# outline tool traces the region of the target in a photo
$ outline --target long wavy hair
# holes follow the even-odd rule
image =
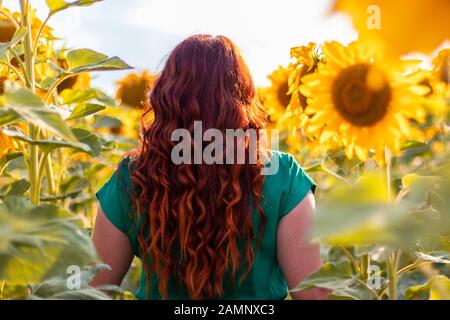
[[[260,158],[255,162],[248,161],[253,144],[245,143],[246,161],[242,164],[174,164],[171,159],[171,152],[176,143],[171,140],[172,131],[181,128],[186,129],[192,134],[194,130],[194,121],[201,121],[203,130],[214,128],[223,132],[227,129],[264,129],[266,116],[256,101],[254,84],[248,68],[239,51],[232,41],[223,36],[195,35],[184,40],[173,50],[149,95],[148,107],[142,119],[154,118],[151,122],[143,120],[140,146],[134,159],[131,175],[134,187],[133,201],[140,225],[138,238],[142,261],[147,278],[147,288],[151,286],[150,275],[156,274],[162,299],[168,299],[169,278],[175,277],[191,299],[210,299],[224,295],[224,279],[234,282],[239,274],[239,282],[243,281],[252,267],[266,220],[260,204],[263,182],[263,177],[260,173],[263,164]],[[260,218],[257,228],[252,223],[252,213],[255,208]],[[263,144],[256,143],[257,155],[262,153]]]

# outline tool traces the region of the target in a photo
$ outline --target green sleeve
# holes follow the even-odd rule
[[[130,231],[130,213],[132,201],[131,198],[130,181],[130,177],[126,160],[122,160],[117,169],[105,184],[100,189],[96,194],[96,196],[105,215],[111,223],[121,231],[127,235]]]
[[[315,192],[316,188],[316,184],[312,178],[304,171],[295,158],[291,154],[288,157],[288,187],[287,192],[283,200],[282,208],[280,214],[280,218],[286,215],[290,212],[305,198],[309,191]]]

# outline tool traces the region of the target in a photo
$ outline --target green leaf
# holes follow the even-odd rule
[[[355,185],[336,186],[328,193],[327,198],[319,202],[313,228],[312,236],[315,241],[345,247],[355,245],[361,246],[384,245],[398,248],[411,249],[416,247],[418,239],[424,244],[433,242],[439,233],[449,229],[450,222],[449,215],[444,211],[439,215],[431,205],[423,206],[423,201],[416,201],[422,197],[420,192],[409,190],[407,198],[396,202],[387,200],[385,183],[382,177],[372,176],[362,176]]]
[[[86,66],[95,65],[100,63],[108,59],[107,55],[102,54],[90,49],[75,49],[77,50],[72,50],[67,53],[68,70],[72,70]]]
[[[420,285],[412,286],[406,289],[405,293],[405,297],[409,300],[422,300],[426,299],[433,300],[450,300],[450,279],[445,276],[441,275],[437,275],[432,277],[424,284]]]
[[[5,186],[5,190],[1,196],[23,196],[24,193],[29,189],[30,185],[30,183],[25,179],[20,179],[7,186]]]
[[[94,156],[99,156],[101,151],[102,151],[104,141],[102,140],[96,135],[90,131],[80,128],[74,128],[73,127],[72,132],[74,134],[78,141],[89,146],[91,151]]]
[[[72,50],[67,53],[67,62],[69,67],[68,70],[72,73],[79,73],[92,71],[113,70],[121,70],[130,69],[131,67],[119,58],[115,57],[108,58],[108,56],[102,54],[90,49],[75,49],[77,50]]]
[[[291,291],[295,292],[300,291],[311,288],[325,288],[335,290],[341,289],[348,288],[356,284],[355,280],[356,276],[355,274],[354,276],[351,265],[348,261],[341,261],[336,263],[330,262],[323,264],[320,270],[312,274],[303,281],[298,287]]]
[[[82,191],[89,185],[89,181],[85,178],[83,178],[79,176],[72,175],[62,182],[61,187],[61,192],[65,194],[76,193],[78,193]]]
[[[0,174],[1,176],[2,172],[7,165],[12,161],[23,156],[22,152],[17,152],[11,151],[7,153],[7,154],[0,158]]]
[[[21,116],[16,112],[12,110],[4,109],[0,109],[0,126],[6,125],[18,122],[18,121],[22,120]]]
[[[370,300],[374,298],[373,296],[367,289],[360,285],[355,285],[355,286],[343,288],[333,291],[333,292],[329,297],[330,300]]]
[[[84,104],[81,104],[76,106],[73,110],[70,116],[67,120],[84,117],[88,116],[105,109],[105,106],[104,106],[97,104],[88,103]]]
[[[21,285],[12,285],[4,281],[3,285],[2,296],[3,300],[25,300],[28,296],[29,295],[28,291],[29,291],[27,286]]]
[[[432,254],[434,255],[427,254],[420,252],[416,252],[416,254],[421,260],[433,262],[433,263],[444,264],[450,265],[450,261],[448,258],[450,257],[450,253],[444,252],[438,255],[439,254]]]
[[[67,268],[72,265],[82,266],[97,261],[95,249],[88,234],[77,225],[78,220],[69,213],[58,207],[50,204],[37,206],[33,206],[23,198],[17,197],[6,197],[0,204],[0,278],[11,284],[23,285],[37,283],[49,278],[57,276],[67,276]]]
[[[95,128],[101,128],[112,129],[119,128],[122,126],[122,122],[118,119],[114,117],[103,115],[97,115],[93,117],[95,118],[93,126]]]
[[[49,152],[58,148],[70,148],[87,153],[91,153],[91,149],[90,149],[89,145],[79,142],[68,142],[60,140],[51,139],[43,140],[33,140],[29,137],[24,134],[19,128],[14,127],[10,127],[2,130],[8,136],[18,140],[26,142],[33,145],[38,145],[40,149],[46,152]]]
[[[32,286],[31,290],[31,294],[28,299],[34,300],[47,299],[53,300],[58,299],[70,300],[74,299],[79,300],[110,300],[111,297],[99,290],[88,285],[89,283],[97,272],[104,270],[110,270],[110,267],[104,264],[95,264],[97,265],[86,267],[80,270],[79,279],[80,281],[78,289],[68,289],[67,284],[67,277],[55,277],[37,285]],[[117,290],[117,286],[111,286],[114,291]]]
[[[55,13],[66,9],[70,7],[79,6],[88,6],[97,2],[103,1],[101,0],[80,0],[76,1],[56,0],[46,0],[47,5],[50,10],[50,14],[55,14]]]
[[[45,130],[51,131],[62,138],[66,139],[67,141],[76,142],[76,140],[69,127],[63,119],[60,114],[53,110],[45,107],[39,98],[28,89],[23,88],[7,90],[2,97],[3,99],[3,106],[19,115],[24,119],[36,125]]]
[[[99,102],[103,104],[110,105],[115,105],[115,100],[102,91],[98,89],[92,88],[84,90],[76,90],[68,89],[64,90],[61,94],[62,102],[63,105],[67,105],[71,104],[91,102]]]

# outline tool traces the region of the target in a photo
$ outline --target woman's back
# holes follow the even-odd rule
[[[150,92],[142,124],[139,148],[119,164],[119,169],[97,194],[101,206],[94,231],[94,240],[102,260],[111,265],[114,271],[108,276],[104,273],[96,278],[95,283],[120,282],[133,256],[138,255],[144,264],[138,298],[188,298],[192,299],[235,298],[280,299],[287,295],[286,278],[290,286],[296,285],[306,273],[318,268],[318,248],[311,249],[314,258],[303,267],[297,267],[299,254],[292,258],[285,249],[289,243],[294,250],[305,251],[305,230],[290,228],[302,225],[304,213],[313,213],[313,199],[306,196],[315,186],[291,155],[267,150],[268,136],[265,131],[267,116],[258,104],[255,87],[248,68],[238,49],[228,38],[222,36],[198,35],[184,40],[173,50]],[[118,248],[110,248],[106,242],[113,244]],[[280,225],[286,230],[280,234]]]
[[[237,280],[231,284],[229,279],[224,281],[224,294],[220,299],[283,299],[287,294],[287,286],[286,281],[277,259],[277,229],[279,221],[303,200],[310,190],[314,191],[315,185],[312,179],[306,174],[293,157],[289,154],[276,151],[272,151],[272,161],[278,161],[278,171],[273,175],[267,175],[263,187],[261,204],[267,220],[264,228],[261,247],[256,249],[254,263],[248,275],[240,285]],[[136,227],[132,209],[130,169],[130,158],[126,158],[120,163],[119,168],[101,190],[97,194],[102,210],[108,218],[119,230],[128,235],[134,252],[139,257],[138,231],[142,221]],[[135,295],[140,299],[161,299],[161,295],[158,290],[158,278],[152,274],[148,297],[145,271],[143,270],[141,275],[140,286]],[[171,278],[169,284],[168,299],[188,299],[187,292],[177,284],[177,279]],[[255,209],[252,213],[252,221],[257,230],[260,220],[258,214]]]

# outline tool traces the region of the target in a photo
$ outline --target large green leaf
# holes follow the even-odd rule
[[[327,198],[319,203],[313,229],[313,238],[318,241],[322,241],[332,245],[345,246],[359,245],[364,246],[369,246],[373,244],[409,248],[414,248],[419,238],[423,243],[435,241],[436,235],[448,229],[450,223],[448,214],[439,215],[432,206],[423,206],[423,193],[408,189],[408,197],[404,197],[403,201],[392,202],[387,200],[385,183],[382,178],[374,176],[367,176],[360,179],[356,185],[348,186],[337,186],[329,193]]]
[[[89,183],[88,179],[75,175],[71,175],[61,183],[61,192],[65,194],[69,194],[78,193],[82,191],[87,187],[88,187]]]
[[[405,297],[409,300],[421,300],[425,299],[436,300],[450,300],[450,279],[445,276],[436,275],[432,277],[424,284],[409,287],[405,292]]]
[[[46,299],[55,300],[110,300],[111,297],[99,290],[89,286],[89,283],[97,272],[108,269],[110,270],[109,266],[102,264],[98,264],[88,267],[80,268],[80,273],[77,280],[80,280],[79,288],[72,289],[68,289],[67,284],[67,277],[55,277],[37,285],[32,286],[30,295],[27,299],[34,300]],[[112,286],[113,290],[118,290],[118,287]]]
[[[24,119],[38,126],[43,129],[54,133],[62,138],[66,139],[67,141],[76,142],[76,140],[69,127],[58,112],[52,109],[45,107],[39,98],[28,89],[24,88],[12,88],[11,90],[7,90],[1,98],[0,102],[0,106],[3,106],[6,110],[10,110],[19,115]]]
[[[6,109],[7,108],[1,109],[0,107],[0,126],[6,125],[18,122],[18,121],[22,120],[21,116],[16,112],[15,111]]]
[[[81,266],[97,261],[96,253],[89,235],[80,228],[79,220],[64,210],[53,205],[42,205],[35,207],[28,203],[25,199],[18,197],[6,197],[0,204],[0,279],[6,280],[8,283],[17,285],[38,283],[55,276],[67,276],[67,268],[74,265]]]
[[[23,141],[33,145],[38,145],[43,151],[48,152],[58,148],[70,148],[75,149],[82,152],[91,153],[91,149],[87,144],[80,142],[70,142],[59,140],[52,139],[40,140],[34,140],[27,136],[18,128],[14,127],[9,127],[11,128],[6,128],[1,131],[5,134],[17,140]]]
[[[69,67],[68,71],[72,73],[79,73],[92,71],[113,70],[121,70],[130,69],[131,67],[119,58],[115,57],[108,58],[108,56],[102,54],[90,49],[75,49],[77,50],[72,50],[67,53],[67,62]]]
[[[353,273],[351,265],[348,261],[341,261],[336,263],[330,262],[323,264],[320,270],[312,274],[304,280],[302,282],[298,287],[292,290],[293,292],[305,290],[311,288],[325,288],[335,290],[347,288],[354,286],[356,283],[356,275]]]
[[[104,106],[97,104],[88,103],[84,104],[80,104],[75,107],[72,112],[70,116],[67,120],[84,117],[91,115],[105,109],[105,106]]]
[[[102,150],[103,146],[105,142],[92,132],[88,130],[80,128],[73,128],[72,131],[73,133],[76,137],[78,141],[84,144],[89,146],[94,156],[98,156]]]
[[[356,279],[360,276],[353,272],[351,264],[347,261],[340,261],[338,262],[328,262],[323,264],[320,270],[312,274],[308,277],[296,288],[291,292],[301,291],[312,288],[324,288],[333,290],[328,299],[363,300],[372,299],[374,298],[367,288],[363,287]]]
[[[123,125],[120,119],[113,117],[105,115],[95,115],[94,118],[94,122],[93,127],[96,128],[114,129],[119,128]]]
[[[30,185],[30,183],[25,179],[19,179],[21,180],[17,180],[12,183],[8,185],[3,186],[0,190],[0,197],[11,196],[23,196],[24,193],[29,189]]]
[[[66,9],[70,7],[77,6],[87,6],[103,0],[80,0],[76,1],[56,0],[46,0],[47,5],[50,10],[50,14],[54,14],[55,13]]]
[[[91,88],[83,90],[72,89],[68,89],[64,90],[61,94],[62,102],[63,105],[75,104],[80,103],[99,103],[107,105],[115,105],[115,100],[102,91],[98,89],[94,88]]]
[[[329,297],[330,300],[371,300],[374,298],[373,296],[367,289],[360,285],[354,285],[354,286],[338,289],[334,291],[333,292]]]

